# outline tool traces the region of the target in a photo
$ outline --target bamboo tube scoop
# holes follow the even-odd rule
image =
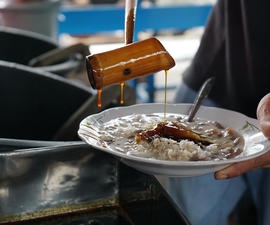
[[[158,40],[154,38],[150,38],[145,40],[126,45],[126,46],[113,50],[97,54],[90,55],[86,57],[86,61],[88,77],[92,87],[95,89],[101,89],[105,87],[113,84],[122,82],[141,76],[147,75],[163,70],[168,70],[174,66],[175,62],[174,60]]]
[[[107,86],[142,76],[148,75],[163,70],[168,70],[175,65],[175,61],[159,41],[155,38],[151,38],[133,43],[132,44],[134,31],[135,15],[137,0],[127,0],[125,10],[126,13],[125,18],[125,46],[113,50],[87,56],[86,59],[86,65],[88,76],[91,86],[95,89],[101,89]]]

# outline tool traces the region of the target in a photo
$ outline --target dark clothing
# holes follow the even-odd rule
[[[270,50],[270,0],[219,0],[210,14],[200,46],[190,66],[183,75],[183,81],[192,89],[197,90],[208,77],[212,76],[216,76],[216,82],[214,87],[210,94],[209,98],[216,102],[220,106],[229,109],[238,111],[255,118],[257,105],[262,97],[266,94],[270,92],[270,62],[269,58]]]

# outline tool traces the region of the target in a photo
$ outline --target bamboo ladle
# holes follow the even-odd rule
[[[148,75],[163,70],[168,70],[175,65],[175,61],[159,41],[155,38],[151,38],[133,43],[133,39],[137,4],[137,0],[126,0],[125,11],[125,46],[123,47],[101,53],[90,55],[86,57],[86,64],[88,76],[91,86],[95,89],[101,89],[112,84],[119,83],[141,76]]]

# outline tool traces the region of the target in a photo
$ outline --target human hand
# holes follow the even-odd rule
[[[218,179],[226,179],[235,177],[249,171],[261,168],[270,168],[270,151],[268,151],[268,152],[256,158],[251,159],[243,162],[236,163],[222,170],[216,172],[215,174],[215,178]],[[270,93],[268,94],[262,98],[258,105],[257,110],[257,117],[259,121],[261,130],[266,137],[270,139]]]

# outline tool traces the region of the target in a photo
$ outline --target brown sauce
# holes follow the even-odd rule
[[[153,141],[155,138],[159,138],[162,137],[171,139],[179,142],[182,140],[188,140],[196,142],[194,143],[198,143],[202,146],[206,145],[206,146],[212,143],[211,141],[201,137],[197,134],[189,129],[188,127],[184,126],[179,123],[171,122],[167,123],[159,123],[154,129],[142,132],[138,134],[136,138],[136,142],[138,143],[142,140],[149,142]]]
[[[122,82],[120,83],[121,89],[121,95],[120,104],[123,104],[124,102],[124,89],[123,91],[124,87],[124,82]]]
[[[101,96],[102,90],[100,89],[98,89],[98,93],[97,106],[100,108],[102,105]]]
[[[167,80],[168,70],[165,70],[165,86],[164,101],[164,121],[166,124],[166,110],[167,96]]]

